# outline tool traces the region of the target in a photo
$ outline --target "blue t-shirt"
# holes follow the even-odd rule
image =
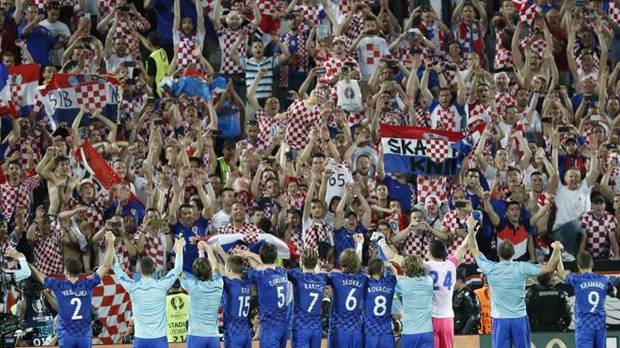
[[[248,271],[249,278],[256,287],[258,295],[258,301],[261,327],[265,329],[272,327],[279,327],[288,326],[287,305],[288,285],[289,285],[286,268],[278,267],[274,269],[254,270],[253,269]]]
[[[413,185],[409,184],[403,184],[399,182],[395,179],[389,176],[385,176],[383,183],[387,186],[388,190],[388,198],[391,200],[395,199],[399,201],[402,210],[405,214],[409,214],[412,208],[413,202],[416,198],[416,194]]]
[[[94,273],[73,283],[65,279],[59,279],[48,277],[44,277],[44,287],[51,289],[54,293],[57,300],[57,306],[60,319],[58,324],[57,331],[59,338],[68,337],[92,337],[91,323],[92,303],[92,296],[93,290],[101,281],[98,273]]]
[[[34,61],[42,66],[46,66],[50,64],[50,53],[55,43],[55,38],[49,30],[43,26],[37,25],[32,28],[25,38],[22,34],[23,30],[26,25],[25,21],[18,26],[19,37],[25,41],[28,50]]]
[[[609,278],[603,275],[592,273],[575,274],[569,273],[565,280],[566,284],[574,288],[575,294],[575,303],[576,331],[589,330],[605,330],[606,326],[605,324],[606,320],[605,302],[607,294],[611,287]]]
[[[224,285],[224,295],[222,299],[223,314],[224,320],[224,325],[227,335],[231,336],[240,335],[249,335],[251,332],[248,317],[252,293],[251,291],[252,285],[251,281],[247,278],[238,279],[223,277]]]
[[[203,337],[219,337],[218,322],[218,311],[222,296],[223,284],[222,278],[219,274],[215,273],[212,280],[204,281],[200,281],[192,275],[186,273],[181,279],[181,286],[188,292],[189,298],[189,326],[188,335]]]
[[[429,275],[418,277],[404,277],[398,280],[395,288],[395,292],[402,305],[401,312],[403,316],[403,334],[415,334],[433,332],[431,312],[433,293],[433,280]]]
[[[328,275],[328,283],[331,285],[333,294],[330,321],[330,331],[359,331],[362,327],[362,317],[363,299],[367,280],[367,276],[361,272],[357,274],[352,274],[337,272],[333,272]]]
[[[294,310],[293,329],[321,330],[322,324],[321,310],[325,287],[327,283],[327,275],[319,273],[304,273],[301,269],[297,268],[292,270],[288,271],[288,275],[289,279],[293,285],[294,299]]]
[[[198,258],[198,251],[197,244],[192,243],[190,239],[192,237],[204,237],[209,226],[209,220],[204,219],[201,215],[192,226],[186,226],[179,221],[175,224],[171,226],[171,233],[175,239],[182,235],[186,242],[186,244],[183,255],[183,271],[190,273],[192,273],[192,265],[195,259]]]
[[[345,227],[341,227],[333,232],[334,246],[334,261],[335,265],[339,265],[339,257],[342,252],[346,249],[350,248],[355,249],[356,245],[355,241],[353,237],[356,234],[363,234],[367,231],[361,224],[356,227],[354,232],[350,233]]]
[[[384,275],[381,279],[368,278],[364,302],[364,327],[366,336],[373,336],[388,335],[392,333],[392,304],[394,296],[397,279],[390,271],[386,270]]]

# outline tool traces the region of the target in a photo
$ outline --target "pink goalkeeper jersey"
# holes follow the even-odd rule
[[[456,280],[456,269],[458,262],[456,258],[450,255],[445,261],[430,261],[426,262],[429,273],[433,280],[433,289],[432,308],[431,313],[433,318],[451,318],[455,316],[452,307],[453,286]]]

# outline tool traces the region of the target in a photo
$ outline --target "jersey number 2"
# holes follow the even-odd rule
[[[70,302],[71,305],[75,305],[76,306],[73,314],[71,320],[79,320],[83,319],[83,315],[79,314],[81,307],[81,300],[78,298],[72,298]]]
[[[452,285],[452,272],[448,271],[445,276],[445,277],[443,281],[443,287],[447,289],[448,290],[450,290]],[[433,290],[439,290],[439,286],[437,285],[439,281],[439,276],[438,272],[434,271],[430,271],[429,274],[432,277],[433,281]]]

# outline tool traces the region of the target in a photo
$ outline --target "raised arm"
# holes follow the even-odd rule
[[[433,95],[432,94],[428,88],[428,83],[430,71],[431,69],[430,64],[427,64],[424,70],[422,78],[420,84],[420,92],[426,103],[429,104],[431,103],[433,99]]]
[[[553,251],[551,256],[549,260],[545,265],[541,267],[540,274],[541,275],[549,274],[555,270],[561,258],[561,254],[563,247],[561,243],[557,241],[551,244]]]
[[[196,29],[198,33],[205,33],[205,27],[204,12],[202,8],[202,1],[196,0],[194,0],[196,13],[197,13],[197,23],[196,21],[197,26]],[[178,13],[180,18],[180,11],[176,12],[177,8],[176,4],[179,0],[175,0],[175,13],[174,20],[176,21],[177,17],[177,13]]]
[[[114,254],[115,252],[114,247],[115,235],[110,231],[105,233],[106,247],[104,258],[102,265],[98,268],[96,272],[97,272],[100,278],[107,274],[111,267],[114,261]]]
[[[173,32],[178,31],[180,30],[181,18],[181,13],[180,0],[174,0],[173,11]],[[200,1],[196,1],[196,3],[200,3]]]

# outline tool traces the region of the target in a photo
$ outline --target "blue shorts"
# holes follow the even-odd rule
[[[63,347],[72,348],[88,348],[92,347],[92,338],[90,337],[81,337],[67,336],[63,336],[63,337],[59,339],[59,346],[65,348]]]
[[[528,317],[526,316],[520,318],[500,319],[492,318],[492,343],[493,347],[504,347],[527,348],[531,348],[530,331],[530,327]]]
[[[291,340],[292,348],[321,348],[322,330],[320,329],[294,329],[292,332],[292,338]]]
[[[364,348],[395,348],[394,336],[391,334],[384,334],[386,335],[365,336],[364,344]]]
[[[224,336],[224,348],[252,348],[252,336],[250,333],[244,334],[232,334],[226,333]]]
[[[606,337],[607,337],[605,329],[598,330],[580,329],[575,330],[575,339],[576,347],[583,347],[602,348],[606,347]]]
[[[133,344],[132,347],[135,348],[168,348],[168,344],[167,337],[162,337],[158,338],[149,339],[143,338],[134,338]]]
[[[406,334],[402,335],[401,340],[401,348],[434,348],[434,339],[433,332],[426,332],[428,333],[410,334]]]
[[[339,332],[335,331],[331,331],[329,335],[328,344],[328,348],[358,348],[362,346],[362,335],[361,331],[343,331]]]
[[[219,337],[205,337],[188,335],[186,339],[186,348],[220,348],[220,342]]]
[[[288,335],[288,327],[263,329],[262,326],[259,335],[259,348],[285,348],[287,343]]]

